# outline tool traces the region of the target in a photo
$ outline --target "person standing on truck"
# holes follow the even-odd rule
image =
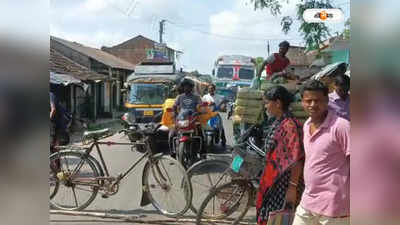
[[[270,56],[264,61],[255,78],[253,79],[251,87],[256,88],[260,87],[260,80],[261,74],[264,69],[266,70],[267,78],[269,80],[276,76],[281,76],[285,78],[289,78],[289,75],[286,69],[289,66],[290,62],[286,55],[288,51],[290,46],[289,42],[285,41],[284,41],[279,44],[279,52],[275,53]]]

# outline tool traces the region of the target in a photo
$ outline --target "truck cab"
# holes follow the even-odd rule
[[[251,57],[239,55],[225,55],[218,57],[214,65],[214,68],[212,73],[217,87],[225,87],[228,85],[237,83],[241,86],[249,86],[254,78],[256,73],[256,66],[253,59]]]

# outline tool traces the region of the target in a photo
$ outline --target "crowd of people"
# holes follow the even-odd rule
[[[270,212],[284,209],[291,209],[295,211],[293,225],[341,225],[350,224],[350,112],[349,107],[350,99],[349,95],[350,79],[347,75],[339,74],[335,77],[335,90],[329,94],[329,89],[323,82],[316,80],[311,80],[304,84],[301,90],[302,106],[309,116],[303,125],[299,123],[288,110],[288,106],[293,100],[293,96],[282,86],[273,87],[264,92],[264,101],[267,114],[274,118],[274,122],[269,124],[265,136],[266,163],[260,182],[256,204],[258,225],[267,224]],[[279,53],[274,54],[263,63],[262,70],[266,64],[268,79],[274,76],[287,76],[285,69],[290,63],[285,56],[289,46],[287,42],[282,42],[279,47]],[[252,85],[256,89],[259,85],[260,71]]]

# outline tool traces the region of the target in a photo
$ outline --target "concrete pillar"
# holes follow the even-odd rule
[[[116,92],[116,96],[115,101],[116,99],[116,105],[119,110],[119,106],[121,105],[121,82],[118,80],[116,83],[117,87],[116,85],[117,90]]]
[[[110,85],[111,87],[110,82],[111,81],[106,81],[104,84],[104,97],[103,95],[104,101],[104,111],[106,112],[110,112],[110,88],[111,90]]]
[[[76,101],[75,96],[75,90],[76,86],[75,85],[71,85],[70,88],[70,96],[71,102],[70,100],[71,104],[71,110],[70,112],[74,115],[75,115],[75,111],[76,107],[74,106],[76,106],[75,99]]]
[[[94,105],[93,103],[94,111],[93,111],[94,113],[94,120],[98,119],[97,118],[97,94],[98,96],[97,89],[97,83],[93,83],[92,88],[93,86],[92,90],[93,96],[92,94],[93,101]]]

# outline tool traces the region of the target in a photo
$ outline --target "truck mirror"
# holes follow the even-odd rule
[[[215,76],[215,69],[212,70],[212,75]]]

